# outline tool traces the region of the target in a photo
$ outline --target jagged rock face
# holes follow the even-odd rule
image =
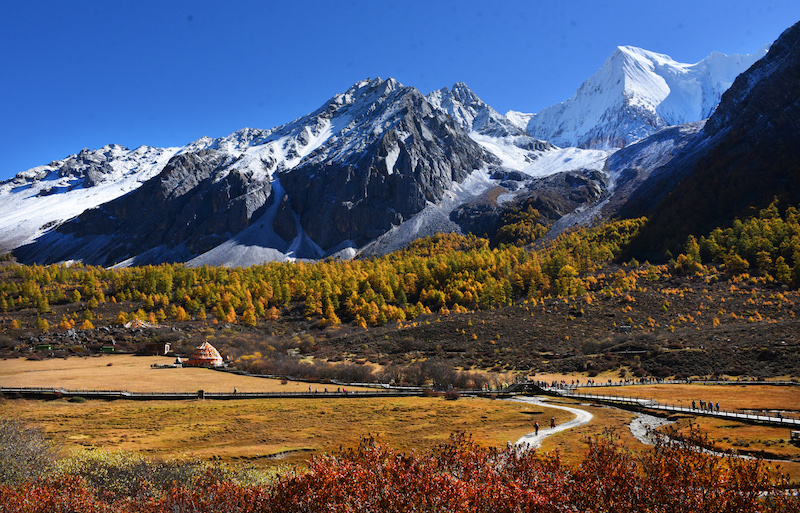
[[[174,247],[181,243],[190,253],[198,254],[214,247],[234,233],[241,231],[268,206],[271,189],[269,181],[253,179],[246,171],[227,168],[236,161],[224,153],[213,150],[203,150],[198,152],[178,155],[171,160],[161,173],[131,193],[86,212],[58,228],[55,233],[46,235],[43,241],[18,251],[23,261],[38,261],[37,245],[47,245],[46,241],[69,235],[71,244],[58,243],[64,254],[55,256],[50,252],[47,261],[53,261],[74,258],[73,250],[80,253],[80,246],[93,246],[93,255],[83,255],[84,262],[102,265],[110,265],[159,246]],[[97,240],[105,241],[98,248]]]
[[[464,130],[454,124],[450,118],[435,110],[416,89],[407,88],[395,102],[400,102],[396,123],[366,143],[364,153],[350,154],[340,160],[311,161],[278,175],[290,199],[293,210],[300,216],[301,225],[316,243],[326,250],[347,241],[361,245],[387,231],[422,210],[428,202],[438,202],[454,182],[461,182],[474,170],[496,160],[470,139]]]
[[[158,185],[154,184],[156,204],[161,207],[154,217],[162,222],[156,226],[162,230],[161,242],[168,244],[175,240],[185,241],[191,251],[199,253],[211,248],[226,237],[247,227],[252,219],[268,204],[271,188],[269,181],[255,178],[247,171],[239,169],[225,170],[231,159],[226,155],[215,152],[200,152],[196,154],[182,155],[174,159],[160,175]]]
[[[800,22],[786,30],[771,47],[767,56],[755,64],[748,70],[737,78],[729,90],[725,92],[717,110],[707,123],[704,134],[708,137],[712,137],[724,131],[735,130],[745,130],[751,134],[772,132],[779,137],[784,134],[790,140],[798,133],[798,119],[800,119],[800,76]]]
[[[602,197],[608,186],[608,176],[594,170],[575,170],[567,172],[559,173],[546,177],[533,180],[527,187],[530,192],[519,196],[519,200],[524,200],[539,212],[543,220],[555,221],[580,207],[594,204]]]
[[[113,170],[109,164],[108,154],[98,155],[97,152],[92,152],[88,149],[84,149],[73,158],[68,159],[59,167],[59,176],[64,177],[71,176],[84,178],[83,183],[83,187],[92,187],[104,181],[109,175],[113,174]]]
[[[519,203],[501,204],[498,200],[499,196],[510,193],[512,189],[519,187],[521,182],[526,179],[521,176],[512,176],[503,182],[507,187],[497,186],[487,191],[470,201],[460,205],[450,213],[450,219],[459,226],[464,233],[471,233],[479,236],[492,238],[501,225],[503,215],[506,208],[514,208]]]
[[[292,241],[298,236],[297,223],[294,212],[292,210],[288,196],[284,195],[278,207],[273,223],[273,229],[277,235],[285,241]]]

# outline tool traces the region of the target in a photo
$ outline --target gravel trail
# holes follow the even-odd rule
[[[534,397],[517,397],[511,400],[542,407],[553,408],[568,411],[576,415],[576,419],[557,425],[554,429],[544,425],[540,427],[538,436],[533,432],[525,435],[515,442],[517,447],[539,448],[543,440],[547,437],[558,432],[584,425],[591,421],[593,415],[587,411],[576,408],[547,403],[547,399],[543,397],[538,396]]]

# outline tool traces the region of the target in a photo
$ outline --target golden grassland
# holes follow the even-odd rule
[[[721,451],[734,450],[741,454],[757,456],[769,461],[770,465],[780,467],[781,472],[788,474],[794,483],[800,483],[800,447],[789,443],[791,429],[784,427],[779,427],[731,421],[726,419],[699,416],[679,418],[677,426],[681,432],[688,433],[690,424],[699,427],[702,432],[706,434],[715,449]]]
[[[558,451],[565,461],[572,462],[582,461],[590,439],[610,434],[617,438],[620,445],[630,450],[641,450],[646,447],[633,436],[627,425],[637,416],[633,413],[616,408],[570,400],[553,399],[548,402],[582,409],[592,413],[593,419],[588,424],[564,431],[559,432],[543,440],[541,450],[548,452],[553,451]]]
[[[266,457],[286,451],[298,451],[290,460],[296,461],[324,453],[334,453],[341,447],[354,447],[360,438],[371,434],[401,450],[421,449],[446,440],[452,432],[468,432],[480,444],[488,446],[504,445],[531,431],[534,417],[528,405],[509,401],[466,398],[451,402],[440,398],[343,398],[207,401],[92,401],[73,403],[66,401],[6,400],[0,404],[0,416],[14,417],[41,427],[54,439],[68,447],[77,445],[112,450],[123,450],[165,457],[189,456],[227,461],[243,460],[266,465],[274,462]],[[541,423],[553,416],[565,423],[571,416],[567,412],[542,408],[538,413]]]
[[[771,410],[783,412],[783,416],[796,418],[800,412],[800,387],[750,384],[707,385],[701,384],[663,384],[614,387],[603,387],[595,389],[579,389],[579,391],[616,396],[629,396],[655,399],[661,403],[690,407],[693,398],[699,408],[700,400],[720,403],[720,408],[729,411]],[[800,447],[790,443],[791,428],[741,422],[686,413],[669,417],[677,420],[678,429],[687,433],[690,425],[696,426],[706,434],[716,449],[721,451],[732,450],[765,458],[786,460],[770,464],[781,466],[781,471],[789,474],[795,482],[800,481]]]
[[[0,402],[0,414],[40,427],[67,449],[76,448],[129,451],[159,457],[187,456],[255,465],[261,467],[284,463],[300,463],[313,456],[356,445],[363,436],[374,435],[400,450],[424,449],[448,438],[452,433],[467,432],[482,446],[502,446],[532,431],[535,419],[546,427],[553,415],[559,424],[569,421],[573,415],[562,410],[503,400],[468,398],[450,402],[441,398],[320,398],[308,399],[235,400],[227,401],[89,401],[77,404],[64,399],[48,401],[9,399]],[[151,363],[170,363],[169,358],[107,355],[100,357],[75,358],[38,361],[14,359],[0,361],[0,386],[62,387],[72,389],[121,389],[133,391],[232,391],[235,386],[240,392],[307,391],[309,384],[243,376],[204,369],[151,369]],[[800,388],[764,385],[649,385],[592,389],[602,394],[651,397],[665,403],[690,404],[692,399],[719,402],[728,409],[800,410]],[[686,430],[691,422],[701,427],[718,448],[761,453],[765,456],[800,460],[800,448],[789,444],[789,429],[688,415],[677,415],[678,427]],[[622,446],[634,452],[647,449],[626,428],[636,414],[620,409],[567,399],[550,399],[554,403],[575,406],[589,411],[595,416],[589,424],[555,434],[544,440],[541,451],[558,451],[566,462],[577,462],[582,460],[589,440],[611,431]],[[800,482],[800,462],[781,462],[781,469]],[[573,379],[553,375],[547,379]],[[278,460],[275,455],[289,451]]]
[[[153,369],[150,364],[171,364],[174,358],[154,356],[104,355],[95,357],[77,357],[50,359],[38,361],[26,360],[22,358],[0,360],[0,386],[11,387],[53,387],[74,390],[125,390],[135,392],[195,392],[199,390],[210,392],[231,392],[236,388],[241,392],[293,392],[308,391],[309,383],[290,381],[281,385],[281,380],[246,376],[200,368]],[[325,385],[311,385],[321,391]],[[356,386],[347,390],[359,390]]]

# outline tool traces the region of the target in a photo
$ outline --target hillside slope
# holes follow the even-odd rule
[[[689,234],[705,234],[715,227],[729,225],[735,217],[743,217],[765,207],[776,197],[785,205],[800,203],[800,70],[800,22],[786,30],[772,46],[767,56],[737,78],[733,85],[723,96],[719,106],[695,140],[677,157],[644,182],[621,213],[630,217],[649,213],[651,220],[633,242],[629,253],[652,259],[660,259],[668,248],[674,254],[679,251]],[[666,187],[664,176],[685,177],[676,187]],[[664,190],[672,191],[664,197]]]

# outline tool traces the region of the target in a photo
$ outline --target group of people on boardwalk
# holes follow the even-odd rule
[[[717,411],[715,412],[720,412],[720,406],[719,402],[714,403],[713,401],[709,401],[699,400],[701,410],[712,412]],[[692,400],[692,409],[698,409],[696,400]]]
[[[517,382],[527,382],[544,389],[573,389],[580,386],[594,387],[611,386],[618,386],[636,384],[656,384],[665,382],[665,378],[652,377],[630,378],[626,378],[615,381],[610,378],[605,381],[598,382],[591,378],[585,379],[583,386],[580,379],[565,380],[565,379],[548,381],[538,380],[534,380],[526,376],[524,379],[518,379]]]
[[[337,387],[336,392],[336,393],[340,393],[347,394],[347,392],[346,388]],[[319,389],[314,387],[313,392],[311,386],[308,387],[308,392],[311,393],[319,393]],[[329,393],[328,387],[324,387],[324,393],[327,394]]]

